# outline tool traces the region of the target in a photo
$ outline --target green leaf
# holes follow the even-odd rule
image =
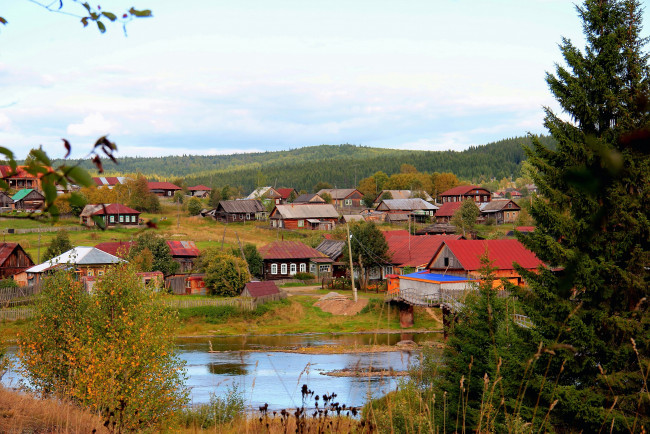
[[[43,150],[39,148],[40,149],[32,149],[31,153],[36,159],[45,165],[50,166],[52,165],[51,161],[44,151]]]
[[[5,25],[9,22],[7,20],[2,17],[0,17],[0,23],[4,25]]]
[[[140,17],[150,17],[153,15],[152,14],[151,10],[146,9],[146,10],[139,11],[132,7],[129,11],[133,16]]]
[[[91,9],[89,3],[86,2],[86,3],[81,4],[86,8],[89,13],[91,12]]]
[[[46,202],[49,204],[51,204],[56,200],[57,196],[56,186],[50,181],[48,180],[44,180],[41,185],[42,185],[43,192],[45,196]]]
[[[101,216],[99,216],[95,215],[97,216],[92,216],[92,220],[95,222],[96,226],[103,230],[106,229],[106,224],[104,220]]]
[[[87,171],[77,166],[70,169],[67,173],[68,177],[73,180],[76,184],[80,186],[87,187],[94,185],[94,183],[91,177]]]
[[[113,22],[114,21],[117,19],[117,16],[114,14],[110,12],[102,12],[102,16],[103,15],[111,21]]]
[[[81,21],[85,28],[88,24],[88,18],[90,17],[83,17],[81,20]]]
[[[69,202],[71,206],[83,207],[86,203],[85,197],[80,194],[81,193],[74,192],[70,194]]]
[[[97,21],[97,25],[99,30],[101,33],[105,33],[106,29],[105,25],[100,21]]]
[[[12,160],[14,159],[14,155],[12,151],[6,148],[2,147],[0,147],[0,154],[6,155],[7,159]]]

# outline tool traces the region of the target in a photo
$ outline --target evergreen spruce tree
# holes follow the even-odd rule
[[[637,0],[588,0],[578,9],[586,38],[584,53],[564,38],[560,47],[567,67],[557,66],[556,74],[547,74],[547,82],[568,120],[546,109],[545,125],[557,142],[556,151],[550,150],[534,139],[534,149],[529,152],[530,163],[536,168],[535,181],[544,196],[533,201],[531,213],[537,222],[535,233],[519,239],[550,267],[538,273],[522,272],[531,291],[519,291],[519,295],[535,325],[531,330],[520,329],[523,336],[537,351],[532,371],[527,371],[527,403],[532,411],[531,423],[537,424],[546,419],[557,429],[578,428],[586,432],[637,432],[650,429],[650,398],[648,392],[650,340],[650,320],[648,310],[650,278],[650,161],[648,150],[650,127],[648,106],[649,84],[648,54],[643,50],[648,38],[641,38],[641,8]]]

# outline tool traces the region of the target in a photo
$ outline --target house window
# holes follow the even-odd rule
[[[297,265],[295,263],[291,263],[290,266],[290,274],[292,275],[296,274],[297,270]]]
[[[121,224],[124,220],[124,217],[125,216],[121,215],[119,217],[119,221]]]
[[[244,214],[240,214],[239,216],[240,220],[244,220]]]
[[[383,274],[387,275],[389,274],[393,274],[393,267],[391,266],[386,266],[385,269],[385,273]]]
[[[102,276],[104,275],[104,271],[103,270],[99,270],[98,272],[98,276]]]
[[[304,220],[298,220],[298,227],[304,227]]]
[[[186,288],[191,288],[191,282],[188,280],[186,280]]]
[[[319,268],[319,273],[325,273],[329,272],[329,265],[320,265]]]
[[[92,269],[88,269],[87,272],[87,276],[93,276],[94,274]]]
[[[169,191],[167,191],[167,196],[171,196],[172,194],[171,190]]]
[[[248,213],[246,215],[246,220],[251,220],[251,215],[252,214]]]
[[[302,273],[306,272],[306,265],[305,263],[301,263],[300,266],[300,272]]]
[[[285,263],[281,264],[281,274],[282,274],[286,275],[287,273],[287,265],[288,264]]]
[[[273,263],[272,265],[271,263],[271,273],[272,275],[276,275],[278,270],[277,264]]]
[[[345,202],[344,202],[346,206],[351,206],[352,204],[352,200],[350,199],[345,199]]]
[[[316,272],[316,265],[312,263],[310,265],[310,271],[312,274]]]
[[[110,215],[110,222],[113,223],[115,222],[115,218],[114,215]]]
[[[444,259],[444,266],[447,267],[449,266],[449,259],[450,258],[446,257]]]
[[[271,224],[273,228],[274,227],[275,229],[276,225],[276,220],[271,220]]]

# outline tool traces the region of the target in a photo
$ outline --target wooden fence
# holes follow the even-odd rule
[[[14,307],[12,308],[0,309],[0,321],[11,321],[22,320],[30,318],[33,316],[34,312],[33,308],[18,308]]]
[[[240,298],[218,299],[207,299],[189,298],[187,299],[173,299],[161,300],[160,302],[165,306],[177,309],[184,308],[188,308],[206,306],[232,306],[249,310],[256,310],[257,304],[252,298]]]
[[[40,284],[21,287],[16,287],[0,288],[0,303],[20,298],[32,297],[40,292],[43,286],[39,283]]]
[[[80,226],[61,226],[57,227],[53,226],[44,226],[46,227],[28,228],[5,228],[0,230],[0,233],[11,234],[17,234],[36,233],[41,232],[41,233],[61,231],[79,231],[88,230],[88,227]]]

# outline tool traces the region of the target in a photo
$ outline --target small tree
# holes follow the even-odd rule
[[[245,284],[251,280],[246,261],[238,257],[220,251],[216,249],[209,249],[202,253],[199,263],[199,267],[206,275],[204,280],[211,294],[216,295],[233,297],[240,295]]]
[[[183,204],[184,200],[184,195],[182,191],[176,191],[174,194],[173,198],[173,202],[176,203]]]
[[[287,200],[289,203],[293,203],[297,197],[296,191],[294,190],[292,190]]]
[[[60,255],[65,252],[70,251],[73,247],[70,241],[67,231],[62,230],[58,231],[55,237],[50,244],[43,257],[43,260],[46,261]]]
[[[320,190],[325,189],[331,189],[332,187],[332,185],[330,183],[324,182],[321,181],[314,185],[313,190],[314,193],[318,193]]]
[[[376,267],[380,267],[388,262],[388,245],[384,236],[373,222],[360,222],[350,225],[351,242],[351,246],[353,261],[357,263],[360,269],[361,285],[363,289],[367,288],[371,268]],[[344,263],[349,264],[349,254],[347,248],[343,250],[344,254]]]
[[[162,237],[152,232],[148,231],[141,234],[135,239],[135,243],[130,250],[128,258],[129,261],[135,260],[136,262],[138,257],[144,249],[148,249],[151,253],[153,257],[151,271],[160,271],[166,275],[174,274],[179,269],[179,264],[173,260],[169,246]]]
[[[256,278],[261,278],[263,274],[263,259],[259,253],[255,245],[250,243],[246,243],[243,247],[244,256],[248,266],[251,275]],[[241,257],[241,253],[238,247],[234,247],[232,250],[232,255],[237,257]]]
[[[203,204],[200,199],[196,197],[192,197],[189,201],[187,207],[189,215],[194,216],[199,214],[203,208]]]
[[[324,200],[326,204],[331,204],[333,200],[331,195],[328,193],[326,192],[320,195],[323,200]]]
[[[463,236],[466,236],[466,232],[474,229],[477,219],[481,212],[472,199],[466,199],[456,211],[453,216],[451,222],[456,228],[462,232]]]

